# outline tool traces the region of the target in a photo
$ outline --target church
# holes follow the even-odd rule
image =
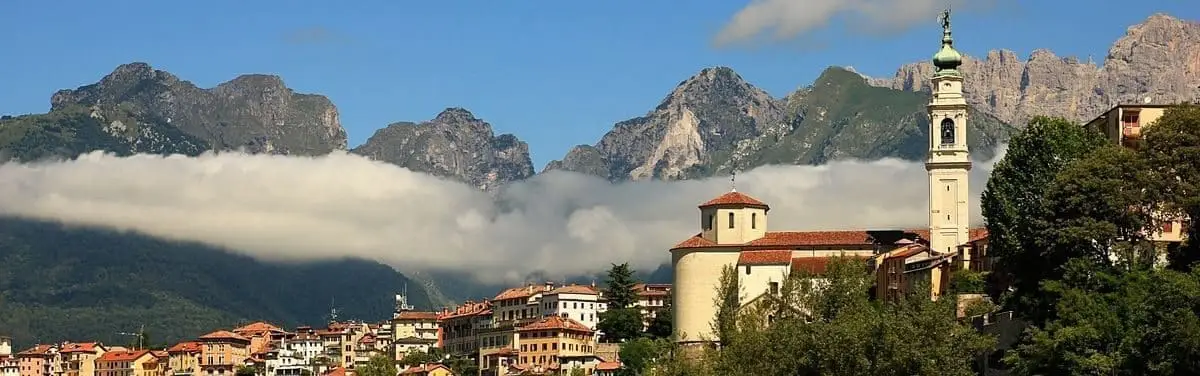
[[[925,163],[929,181],[928,229],[815,231],[769,231],[769,205],[735,189],[700,205],[700,232],[672,247],[674,336],[679,343],[695,343],[718,339],[710,326],[716,314],[715,300],[722,270],[734,266],[743,294],[742,305],[766,294],[777,293],[781,283],[791,273],[801,271],[821,273],[830,257],[858,257],[871,260],[877,271],[876,296],[896,295],[906,273],[929,278],[934,286],[933,297],[948,283],[949,270],[970,265],[970,245],[986,241],[986,229],[969,229],[968,172],[972,167],[967,144],[967,104],[963,95],[963,76],[958,69],[963,57],[953,48],[948,11],[942,14],[943,35],[940,49],[933,57],[935,72],[931,80],[932,96],[927,108],[930,121],[928,157]]]

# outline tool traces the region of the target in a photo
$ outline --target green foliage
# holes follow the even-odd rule
[[[416,349],[412,349],[408,352],[407,352],[401,360],[397,362],[400,366],[409,367],[427,363],[438,362],[442,360],[440,355],[422,351]]]
[[[672,341],[664,339],[639,338],[625,343],[620,346],[619,357],[622,363],[621,375],[633,375],[638,376],[648,374],[655,363],[658,359],[667,356],[672,347]]]
[[[251,366],[239,365],[235,371],[235,376],[255,376],[257,373],[257,369]]]
[[[366,364],[356,367],[354,373],[358,376],[395,376],[398,372],[396,365],[393,359],[386,355],[375,355],[370,358]]]
[[[644,323],[640,308],[635,307],[623,308],[609,309],[599,315],[600,320],[596,328],[602,333],[603,341],[613,343],[622,342],[640,337],[642,335]]]
[[[457,356],[449,359],[444,363],[447,366],[457,375],[475,375],[479,374],[479,367],[477,363],[469,357]]]
[[[710,326],[713,332],[717,334],[720,343],[728,343],[732,337],[736,324],[737,315],[740,309],[740,302],[743,297],[742,289],[738,280],[735,266],[724,266],[720,275],[717,293],[713,303],[717,310],[716,314]]]
[[[584,369],[580,367],[575,367],[577,368],[572,368],[569,374],[571,376],[586,376]]]
[[[673,316],[672,309],[668,307],[663,309],[657,310],[654,317],[650,319],[646,332],[646,335],[652,338],[671,338],[673,329]]]
[[[994,166],[981,200],[982,213],[986,220],[989,233],[989,253],[996,259],[989,293],[995,297],[1011,288],[1013,292],[1002,301],[1010,308],[1029,315],[1036,321],[1044,318],[1041,314],[1049,307],[1049,303],[1036,297],[1039,282],[1056,274],[1061,266],[1046,262],[1039,252],[1052,242],[1050,210],[1046,197],[1057,175],[1072,162],[1085,156],[1106,143],[1101,134],[1059,118],[1035,117],[1026,128],[1011,139],[1004,157]]]
[[[954,299],[929,300],[928,294],[914,293],[897,303],[870,301],[869,292],[872,279],[860,261],[849,259],[832,260],[828,271],[820,282],[802,273],[794,273],[781,285],[779,296],[757,300],[739,313],[720,350],[705,355],[711,362],[702,373],[725,375],[742,374],[772,376],[780,375],[973,375],[972,365],[979,355],[989,352],[995,341],[956,321]],[[719,292],[737,291],[730,280],[726,279]]]
[[[951,274],[950,289],[953,293],[966,294],[973,294],[984,293],[985,289],[986,277],[985,273],[973,270],[965,269],[955,271]]]
[[[1140,150],[1147,163],[1156,175],[1155,182],[1159,184],[1165,207],[1164,214],[1177,215],[1193,224],[1188,229],[1187,240],[1182,246],[1172,250],[1169,256],[1171,267],[1181,271],[1188,271],[1200,258],[1200,224],[1200,192],[1200,150],[1200,105],[1182,105],[1177,107],[1170,108],[1153,124],[1145,128],[1143,135],[1146,146]]]
[[[629,267],[628,263],[613,264],[609,271],[604,290],[604,297],[608,303],[607,307],[610,309],[616,309],[632,307],[636,305],[638,298],[637,294],[634,288],[638,281],[634,279],[632,270]]]
[[[155,136],[142,138],[130,138],[137,135],[139,124],[125,108],[117,108],[107,112],[105,118],[92,117],[90,108],[74,105],[61,108],[46,114],[20,116],[0,121],[0,160],[32,161],[47,158],[73,158],[83,153],[102,150],[120,155],[128,155],[138,152],[157,154],[174,154],[197,155],[210,148],[207,143],[184,133],[178,129],[158,119],[145,119],[146,132]],[[123,132],[112,127],[112,121],[120,121]],[[106,131],[106,127],[114,130]]]
[[[1200,374],[1200,309],[1200,272],[1184,273],[1168,270],[1121,270],[1099,265],[1085,258],[1070,261],[1064,280],[1046,282],[1044,292],[1056,299],[1058,315],[1043,327],[1033,329],[1028,339],[1005,358],[1017,375],[1173,375]]]
[[[283,326],[323,324],[332,298],[345,317],[372,320],[389,317],[393,307],[389,293],[403,289],[406,279],[391,268],[372,262],[353,260],[282,264],[270,264],[194,243],[173,242],[135,234],[23,220],[0,218],[0,275],[0,326],[20,346],[69,340],[96,340],[108,343],[128,343],[130,338],[116,333],[138,331],[141,324],[161,344],[192,338],[219,328],[227,329],[240,322],[264,319]],[[429,306],[422,291],[409,286],[410,298],[417,306]]]

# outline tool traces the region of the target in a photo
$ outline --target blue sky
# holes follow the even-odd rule
[[[0,68],[0,114],[44,113],[54,90],[91,84],[120,64],[140,60],[207,88],[245,73],[279,74],[296,91],[324,94],[336,102],[353,147],[390,122],[428,120],[447,107],[464,107],[493,125],[497,133],[513,133],[530,144],[537,170],[576,144],[594,144],[615,122],[641,115],[655,106],[676,84],[707,66],[727,65],[776,97],[809,83],[828,65],[850,65],[871,76],[891,76],[900,64],[926,59],[936,50],[939,35],[934,12],[911,27],[859,33],[863,19],[850,22],[840,15],[799,42],[714,47],[713,38],[747,2],[739,0],[479,1],[402,1],[398,0],[320,1],[213,0],[197,1],[63,1],[11,0],[0,3],[0,41],[5,52]],[[1035,48],[1048,48],[1063,56],[1095,57],[1100,62],[1111,43],[1152,13],[1165,12],[1186,19],[1200,19],[1200,6],[1193,0],[992,0],[993,6],[968,8],[953,15],[956,47],[976,57],[996,48],[1012,49],[1024,58]],[[807,5],[830,0],[794,0]]]

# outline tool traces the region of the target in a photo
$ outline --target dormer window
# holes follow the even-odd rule
[[[941,123],[941,142],[942,146],[955,144],[956,140],[955,125],[953,120],[949,118],[944,118]]]
[[[735,228],[734,222],[735,218],[734,212],[733,214],[732,212],[728,214],[728,228],[731,229]]]

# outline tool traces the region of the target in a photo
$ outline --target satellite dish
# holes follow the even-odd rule
[[[1146,96],[1145,98],[1144,96],[1143,103],[1145,104],[1149,104],[1152,102],[1152,98],[1150,96]]]

